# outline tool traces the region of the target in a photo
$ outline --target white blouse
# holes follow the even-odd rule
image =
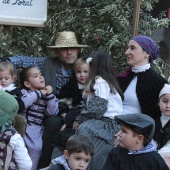
[[[116,89],[113,90],[115,91],[111,93],[110,90],[109,84],[101,77],[97,77],[99,78],[96,78],[95,83],[93,89],[94,87],[95,93],[95,95],[105,99],[108,101],[107,108],[107,110],[103,116],[106,117],[113,119],[114,119],[115,114],[116,115],[120,115],[122,113],[123,109],[123,105],[121,97],[118,92],[117,93]],[[91,98],[94,94],[91,94],[91,92],[88,96],[87,101]]]
[[[129,114],[138,113],[142,113],[141,109],[137,96],[136,92],[137,76],[133,78],[129,85],[124,93],[123,110],[123,114]],[[138,73],[141,72],[145,71],[150,68],[150,64],[145,64],[147,65],[139,66],[132,67],[132,72]]]
[[[26,147],[25,148],[25,144],[23,139],[20,134],[17,134],[17,133],[13,135],[10,140],[10,147],[11,145],[13,152],[14,150],[14,158],[16,162],[19,169],[20,170],[31,170],[32,166],[32,162],[30,156],[28,155],[28,151]]]

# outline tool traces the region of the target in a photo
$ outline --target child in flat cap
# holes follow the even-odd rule
[[[14,119],[18,111],[18,104],[15,98],[11,95],[6,92],[2,91],[0,91],[0,166],[5,170],[12,170],[16,169],[23,170],[31,170],[32,164],[32,162],[28,154],[27,148],[25,146],[23,139],[20,134],[18,134],[12,125]]]
[[[156,128],[155,133],[153,138],[155,140],[153,141],[157,148],[159,154],[162,156],[169,167],[170,169],[170,85],[167,84],[166,83],[160,92],[159,97],[159,102],[158,104],[162,113],[162,116],[158,119],[156,121]]]
[[[166,164],[162,157],[157,153],[156,149],[152,143],[151,140],[153,137],[155,129],[155,124],[153,119],[147,115],[143,114],[127,114],[125,115],[119,115],[114,117],[115,121],[119,123],[121,127],[121,129],[118,134],[119,134],[120,140],[119,146],[111,150],[103,167],[102,170],[112,170],[110,169],[117,170],[167,170],[169,169]]]

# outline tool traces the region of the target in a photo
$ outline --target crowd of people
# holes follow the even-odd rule
[[[107,53],[103,51],[95,51],[87,56],[81,56],[81,48],[86,48],[88,45],[82,45],[78,43],[74,32],[69,31],[57,32],[55,46],[47,46],[53,51],[55,56],[51,57],[39,57],[17,56],[9,57],[0,61],[0,144],[2,151],[0,157],[0,165],[3,170],[10,170],[14,169],[27,170],[75,170],[79,169],[84,170],[109,170],[113,169],[120,170],[152,170],[168,170],[170,167],[170,151],[169,147],[170,141],[170,86],[165,78],[154,71],[151,67],[153,62],[159,55],[159,48],[153,39],[143,35],[135,36],[129,41],[127,50],[125,53],[128,66],[126,72],[116,75],[113,65],[112,57]]]

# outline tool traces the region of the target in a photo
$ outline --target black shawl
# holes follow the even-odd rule
[[[167,83],[167,80],[150,68],[150,69],[147,70],[143,72],[137,73],[131,72],[128,76],[124,77],[119,77],[117,78],[119,82],[121,88],[124,93],[125,91],[132,80],[135,76],[137,76],[137,80],[136,91],[137,95],[141,108],[143,114],[146,114],[150,116],[155,120],[161,116],[161,114],[160,110],[158,106],[158,102],[159,94],[165,83]]]

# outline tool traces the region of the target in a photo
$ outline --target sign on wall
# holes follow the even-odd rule
[[[44,26],[44,22],[47,20],[47,0],[0,0],[0,24],[3,25],[14,25],[27,26],[42,27]]]

